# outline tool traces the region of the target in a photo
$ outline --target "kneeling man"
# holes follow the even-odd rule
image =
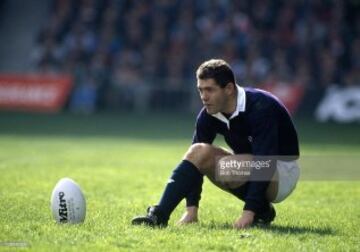
[[[131,223],[135,225],[166,226],[171,214],[182,199],[186,198],[186,211],[178,223],[185,224],[198,221],[198,210],[204,175],[214,184],[220,188],[232,194],[245,202],[243,210],[239,218],[234,223],[235,228],[242,229],[259,223],[268,224],[274,220],[276,214],[272,203],[282,202],[294,189],[299,177],[299,168],[296,161],[299,156],[299,148],[297,134],[295,128],[288,112],[282,103],[275,97],[269,93],[261,90],[242,87],[236,84],[234,74],[228,63],[220,59],[212,59],[200,65],[196,73],[198,90],[204,107],[198,115],[192,144],[185,154],[183,159],[173,172],[157,205],[148,208],[146,215],[135,217]],[[223,135],[226,142],[231,149],[230,151],[212,145],[217,134]]]

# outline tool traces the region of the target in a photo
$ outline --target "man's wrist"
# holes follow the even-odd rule
[[[254,218],[255,214],[255,212],[250,210],[243,210],[242,216],[246,216]]]

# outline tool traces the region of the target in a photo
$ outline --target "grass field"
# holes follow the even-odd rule
[[[278,216],[270,228],[255,228],[242,231],[233,230],[231,225],[241,212],[243,203],[216,188],[206,181],[203,190],[200,213],[200,223],[180,228],[174,224],[184,211],[183,201],[172,216],[169,227],[165,229],[153,229],[130,226],[130,219],[135,215],[143,213],[148,205],[156,203],[171,171],[181,158],[190,143],[193,129],[194,118],[189,116],[128,116],[124,114],[114,115],[78,116],[64,114],[59,116],[0,113],[0,250],[12,251],[18,248],[9,246],[5,242],[24,242],[25,247],[20,250],[47,251],[67,250],[108,251],[116,250],[206,251],[360,251],[360,183],[357,179],[341,181],[331,180],[313,180],[301,180],[296,190],[285,202],[276,205]],[[298,120],[302,155],[321,155],[325,157],[349,155],[356,159],[360,154],[360,134],[359,125],[340,126],[331,124],[319,125]],[[71,177],[81,185],[87,199],[87,216],[83,225],[59,225],[53,221],[49,207],[51,191],[58,180],[63,177]],[[353,162],[353,167],[360,168],[359,163]]]

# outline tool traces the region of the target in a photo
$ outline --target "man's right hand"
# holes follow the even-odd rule
[[[244,229],[250,227],[254,220],[255,214],[253,211],[245,210],[244,210],[241,217],[235,221],[234,225],[233,225],[235,229]]]
[[[186,212],[185,212],[177,223],[178,225],[182,225],[194,223],[198,222],[198,207],[192,206],[191,207],[187,207]]]

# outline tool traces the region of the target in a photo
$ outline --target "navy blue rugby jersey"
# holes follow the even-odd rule
[[[274,155],[279,156],[279,159],[290,160],[299,158],[299,144],[296,130],[289,114],[284,105],[274,96],[268,92],[262,90],[237,86],[237,106],[235,111],[228,119],[222,113],[212,114],[208,114],[205,108],[201,110],[197,118],[196,127],[193,139],[193,143],[207,143],[212,144],[217,135],[223,135],[226,142],[235,154],[242,154],[246,153],[261,156]],[[251,210],[258,213],[267,203],[265,199],[265,192],[269,182],[263,181],[249,181],[243,198],[245,202],[244,210]],[[187,206],[193,205],[198,206],[201,192],[201,184],[187,196]]]
[[[235,154],[249,153],[255,155],[260,155],[264,156],[268,155],[291,156],[295,158],[299,157],[299,147],[297,133],[288,111],[282,103],[274,96],[268,92],[262,90],[250,88],[244,88],[237,86],[238,92],[236,111],[230,116],[229,121],[221,112],[213,115],[208,114],[205,108],[202,109],[197,118],[196,127],[193,139],[193,143],[207,143],[211,144],[214,140],[217,134],[223,135],[226,142]]]

